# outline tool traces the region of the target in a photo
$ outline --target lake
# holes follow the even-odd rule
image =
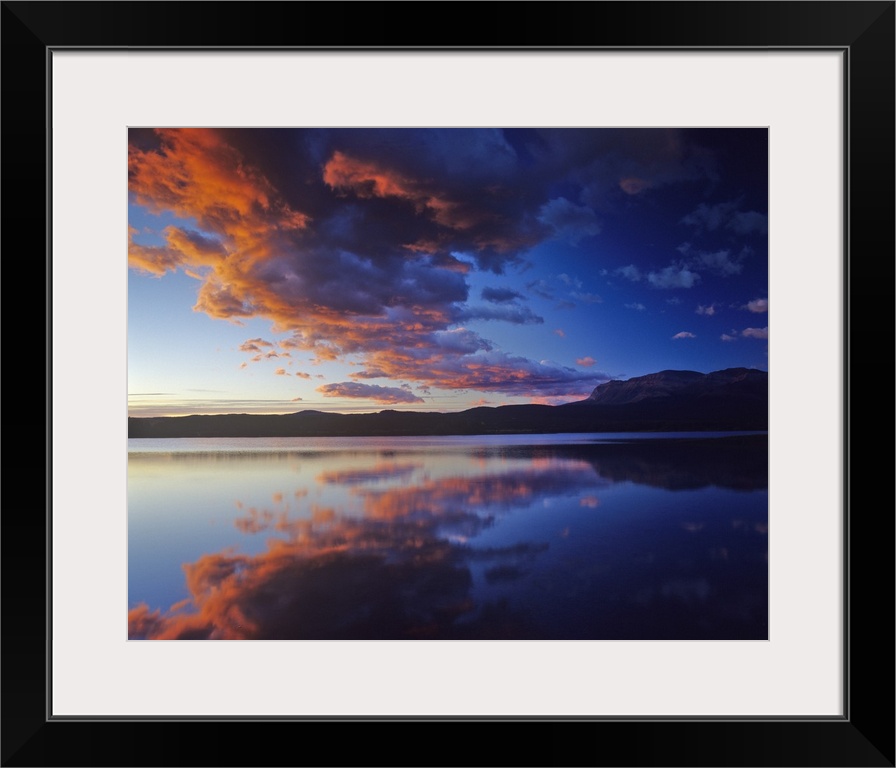
[[[130,639],[362,639],[763,640],[768,638],[768,454],[766,433],[640,433],[437,437],[131,439],[128,445],[128,622]]]

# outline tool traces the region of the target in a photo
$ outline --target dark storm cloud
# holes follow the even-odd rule
[[[526,288],[535,295],[548,300],[552,300],[556,297],[551,290],[549,284],[544,279],[540,279],[526,283]]]
[[[744,200],[740,199],[720,203],[713,205],[699,204],[696,209],[682,219],[681,223],[694,227],[697,232],[728,230],[740,235],[745,235],[754,233],[763,235],[767,233],[767,215],[756,211],[747,211],[739,210]]]
[[[518,324],[540,324],[544,322],[543,318],[537,315],[530,308],[514,304],[471,306],[459,313],[458,319],[462,321],[475,320],[498,320]]]
[[[342,382],[319,386],[316,390],[326,397],[337,397],[359,399],[367,399],[384,404],[409,403],[422,403],[423,399],[399,387],[385,387],[377,385],[364,384],[359,382]]]
[[[601,229],[596,214],[590,207],[575,204],[565,198],[554,198],[542,206],[539,213],[538,220],[552,228],[556,237],[576,245],[585,237],[597,235]]]
[[[515,291],[510,289],[486,287],[481,290],[481,297],[485,300],[494,303],[502,303],[511,302],[518,299],[523,299],[522,295]]]

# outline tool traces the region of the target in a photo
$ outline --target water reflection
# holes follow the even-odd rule
[[[755,639],[767,637],[767,456],[764,439],[611,445],[480,447],[449,451],[236,455],[223,452],[208,458],[142,455],[130,458],[130,637],[158,639]],[[166,559],[164,538],[195,548],[194,556],[180,558],[180,589],[166,591],[167,602],[146,599]],[[159,536],[141,535],[162,517]],[[196,489],[204,483],[210,498],[198,501]],[[169,556],[163,572],[174,570]]]

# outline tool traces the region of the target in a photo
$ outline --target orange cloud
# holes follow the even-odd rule
[[[222,243],[212,238],[173,226],[168,226],[163,230],[166,246],[147,246],[135,242],[135,232],[132,227],[129,232],[129,263],[133,268],[159,276],[182,266],[193,278],[202,279],[200,274],[192,270],[186,270],[188,266],[193,267],[212,266],[226,256]]]
[[[246,516],[238,518],[234,521],[235,526],[244,533],[255,534],[266,530],[272,526],[274,520],[274,516],[270,511],[264,510],[260,511],[253,507],[249,509]]]
[[[160,129],[156,131],[162,145],[158,151],[144,151],[133,146],[128,149],[129,188],[136,201],[154,212],[172,211],[183,217],[195,217],[204,230],[238,239],[248,231],[301,228],[307,225],[309,217],[290,208],[279,196],[268,180],[256,169],[245,163],[240,153],[224,141],[216,131],[208,129]]]
[[[249,352],[262,352],[262,347],[272,347],[273,343],[260,338],[255,338],[246,341],[239,347],[240,351]]]
[[[440,224],[451,229],[467,230],[482,220],[482,215],[459,203],[447,199],[433,191],[427,190],[421,182],[405,177],[396,172],[373,163],[352,158],[337,150],[324,167],[323,179],[329,186],[343,190],[349,190],[359,197],[392,197],[404,199],[412,203],[418,212],[424,212]]]
[[[620,179],[619,184],[620,188],[627,194],[631,195],[635,195],[653,186],[652,182],[638,177],[628,177]]]

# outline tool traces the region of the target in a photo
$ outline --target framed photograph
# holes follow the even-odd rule
[[[204,3],[3,3],[7,232],[46,230],[46,516],[6,515],[3,765],[274,764],[238,733],[262,728],[495,722],[529,728],[517,748],[503,743],[471,761],[486,764],[681,765],[894,765],[893,658],[893,558],[892,474],[856,428],[880,422],[880,399],[857,388],[856,350],[892,348],[894,221],[894,3],[527,3],[513,9],[531,42],[469,41],[468,24],[450,21],[425,44],[387,45],[364,37],[394,16],[419,27],[449,4],[352,6],[353,40],[306,39],[286,22],[291,3],[219,3],[209,26]],[[365,742],[295,763],[470,763],[469,751],[451,742],[427,759],[365,727]],[[344,7],[312,4],[320,30],[345,21]],[[479,3],[476,12],[503,17],[506,7]],[[47,542],[38,558],[23,542]]]
[[[768,641],[768,128],[403,127],[129,128],[129,133],[128,424],[128,636],[130,640],[437,641]]]

